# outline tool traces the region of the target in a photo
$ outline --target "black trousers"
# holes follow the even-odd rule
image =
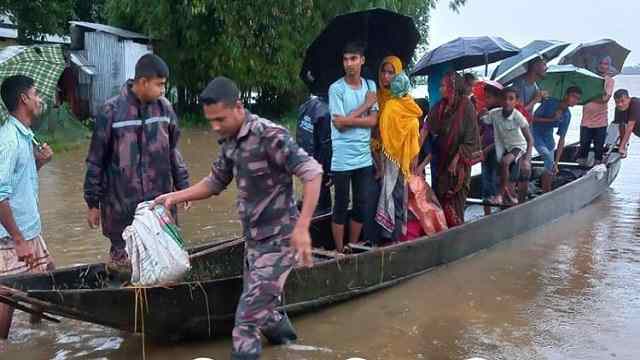
[[[578,157],[586,159],[588,155],[592,142],[594,145],[595,161],[602,161],[603,157],[604,149],[604,144],[606,139],[607,131],[607,127],[590,128],[581,126],[580,131],[580,149]]]
[[[347,222],[350,194],[351,192],[353,197],[352,204],[352,219],[357,222],[362,223],[370,217],[371,209],[375,206],[374,202],[377,198],[373,199],[371,195],[375,185],[373,170],[373,166],[370,166],[362,168],[348,171],[335,171],[332,173],[334,186],[335,198],[333,216],[334,223],[342,225]]]

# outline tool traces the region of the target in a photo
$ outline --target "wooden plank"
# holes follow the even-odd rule
[[[351,244],[351,243],[347,245],[352,249],[359,250],[362,252],[364,252],[372,250],[373,248],[368,246],[357,244]]]
[[[590,168],[577,163],[571,162],[559,162],[558,165],[559,167],[576,168],[584,169],[588,169]],[[540,167],[544,166],[544,161],[535,160],[531,160],[531,165],[536,167]]]
[[[474,205],[487,206],[499,208],[508,208],[514,206],[514,205],[494,204],[485,201],[481,199],[473,198],[467,198],[466,200],[466,204],[469,205]]]

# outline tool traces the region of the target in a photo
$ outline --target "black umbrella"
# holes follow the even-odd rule
[[[500,37],[486,36],[478,37],[460,37],[437,47],[426,54],[422,57],[416,66],[413,75],[428,75],[433,67],[441,64],[448,63],[453,70],[460,70],[488,64],[508,58],[521,52],[519,48]]]
[[[342,63],[342,51],[346,44],[353,41],[360,41],[366,44],[365,59],[366,63],[365,76],[376,79],[379,64],[385,56],[394,55],[400,58],[405,65],[410,62],[420,38],[418,31],[412,18],[390,11],[382,9],[374,9],[341,15],[334,18],[307,49],[301,71],[300,76],[312,93],[317,94],[326,94],[330,85],[345,74]]]

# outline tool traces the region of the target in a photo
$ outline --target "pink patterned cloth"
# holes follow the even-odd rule
[[[582,117],[581,126],[589,128],[593,128],[606,127],[608,124],[608,103],[602,103],[593,101],[584,105]],[[609,75],[604,76],[605,82],[605,96],[610,97],[613,92],[615,84],[614,79]]]

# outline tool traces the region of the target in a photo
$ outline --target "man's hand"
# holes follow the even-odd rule
[[[11,236],[15,242],[15,247],[16,255],[18,256],[18,260],[26,263],[30,267],[34,260],[34,255],[33,250],[26,241],[20,233],[18,236]]]
[[[552,169],[552,173],[553,175],[557,175],[559,171],[558,163],[556,162],[555,161]]]
[[[334,115],[333,123],[337,130],[341,132],[345,131],[350,125],[351,127],[351,122],[349,118],[339,115],[334,114],[333,117]]]
[[[41,166],[51,161],[53,154],[53,152],[50,146],[46,143],[44,143],[41,147],[36,153],[35,156],[36,160]]]
[[[560,109],[559,109],[554,112],[554,117],[552,118],[557,119],[562,116],[562,115],[564,111]]]
[[[87,222],[90,228],[93,229],[97,228],[100,224],[100,209],[96,208],[89,208],[87,214]]]
[[[454,176],[457,175],[457,166],[459,159],[459,155],[456,155],[448,167],[448,172],[452,175]]]
[[[626,146],[622,146],[618,148],[618,152],[621,158],[623,159],[627,157],[627,151]]]
[[[298,257],[299,264],[306,267],[312,267],[313,265],[312,255],[311,248],[311,239],[308,227],[305,227],[296,225],[292,233],[291,240],[291,246],[294,250]]]
[[[365,102],[367,106],[368,107],[372,107],[377,101],[377,96],[375,92],[373,92],[369,91],[368,93],[367,91]]]
[[[170,209],[179,202],[176,198],[175,192],[171,192],[173,193],[169,193],[163,194],[157,197],[153,200],[152,208],[158,205],[163,205],[166,209]],[[187,202],[185,203],[189,203],[191,202]],[[185,209],[186,211],[186,207],[185,205]]]

